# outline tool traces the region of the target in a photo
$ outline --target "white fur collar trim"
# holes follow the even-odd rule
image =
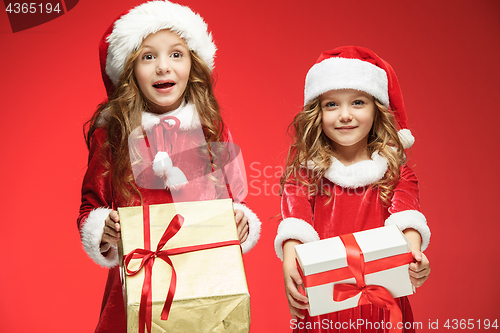
[[[142,119],[142,125],[145,130],[150,130],[154,126],[159,124],[161,118],[167,116],[172,116],[177,118],[180,122],[180,130],[184,131],[201,127],[201,125],[195,105],[192,103],[187,103],[183,102],[180,107],[175,110],[162,114],[156,114],[148,112],[143,112]]]
[[[352,188],[352,189],[369,185],[383,178],[388,168],[388,164],[385,158],[379,155],[378,150],[372,154],[371,159],[359,162],[349,166],[344,166],[339,160],[332,156],[332,164],[325,174],[325,178],[342,187],[347,188]]]

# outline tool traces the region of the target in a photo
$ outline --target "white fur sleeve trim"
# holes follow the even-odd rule
[[[255,246],[259,239],[260,238],[261,222],[255,213],[250,209],[246,206],[240,203],[233,203],[234,210],[238,209],[242,210],[247,218],[248,218],[249,232],[247,239],[241,245],[243,253],[246,253]]]
[[[396,224],[403,232],[406,229],[410,228],[414,229],[420,233],[422,239],[421,250],[422,252],[428,247],[430,240],[431,233],[426,220],[425,216],[420,212],[416,210],[408,210],[399,212],[393,214],[386,219],[385,224],[387,226]]]
[[[83,246],[88,255],[98,264],[104,267],[110,268],[115,266],[119,263],[117,246],[112,245],[109,247],[109,251],[106,257],[102,255],[100,245],[106,218],[112,210],[108,208],[96,208],[90,212],[81,230],[81,238]]]
[[[275,239],[275,251],[279,259],[283,261],[283,244],[286,240],[291,239],[297,240],[303,242],[301,243],[306,243],[319,240],[319,236],[316,230],[312,226],[304,220],[295,218],[285,218],[280,224],[278,228],[277,235]]]

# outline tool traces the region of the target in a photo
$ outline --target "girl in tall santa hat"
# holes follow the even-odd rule
[[[422,252],[429,244],[430,232],[424,215],[420,212],[418,183],[414,172],[406,165],[405,150],[412,146],[414,139],[407,127],[406,113],[398,81],[392,67],[367,48],[347,46],[324,52],[308,72],[305,84],[305,101],[303,110],[295,117],[292,124],[295,132],[287,160],[287,167],[281,181],[282,195],[282,219],[275,241],[275,249],[278,257],[282,260],[286,295],[292,317],[297,320],[294,332],[387,332],[380,323],[389,321],[389,311],[371,304],[311,318],[306,310],[308,299],[297,290],[302,280],[296,267],[294,245],[388,225],[397,224],[410,241],[414,263],[409,264],[409,273],[412,284],[417,287],[422,285],[430,273],[429,261]],[[395,299],[402,312],[404,322],[413,322],[413,316],[407,297]],[[354,322],[358,319],[378,324],[379,329],[360,329],[334,324]]]
[[[126,332],[126,315],[118,265],[117,244],[120,238],[120,218],[116,210],[120,207],[227,198],[233,198],[238,234],[243,252],[249,251],[257,242],[260,232],[260,220],[243,202],[246,191],[244,174],[239,166],[241,161],[237,146],[233,145],[230,133],[222,120],[212,88],[212,72],[216,47],[203,19],[187,7],[165,1],[151,1],[135,7],[115,20],[105,33],[100,44],[101,71],[108,95],[108,101],[99,106],[91,119],[86,139],[89,150],[88,168],[82,185],[82,200],[78,224],[84,249],[95,262],[109,269],[107,282],[96,332]]]

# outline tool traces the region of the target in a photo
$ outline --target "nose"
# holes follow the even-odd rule
[[[340,114],[339,119],[340,122],[348,122],[352,121],[353,118],[350,112],[350,110],[348,106],[342,106],[340,110]]]
[[[157,74],[165,74],[170,72],[171,70],[171,68],[168,59],[163,58],[165,57],[160,57],[158,60],[156,70]]]

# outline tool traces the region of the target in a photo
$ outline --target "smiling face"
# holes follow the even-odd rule
[[[368,140],[368,136],[374,121],[376,107],[372,96],[364,92],[350,89],[341,90],[332,90],[325,93],[320,96],[322,115],[322,127],[324,132],[331,141],[332,148],[337,151],[347,148],[365,150]]]
[[[154,34],[151,34],[144,39],[141,52],[135,62],[134,67],[134,72],[139,88],[150,103],[152,112],[160,114],[174,110],[179,107],[182,101],[182,97],[186,88],[189,76],[191,65],[191,59],[190,52],[184,40],[177,35],[168,30],[161,30]]]

